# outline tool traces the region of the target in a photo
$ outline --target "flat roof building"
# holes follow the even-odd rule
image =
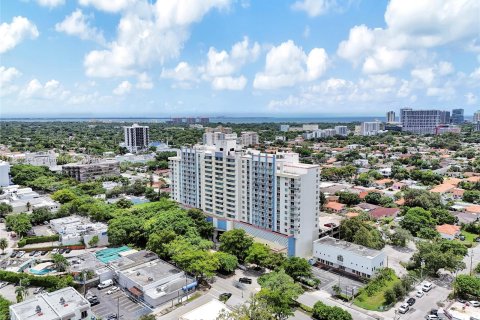
[[[326,236],[313,242],[313,255],[320,264],[332,267],[340,270],[344,272],[350,273],[360,277],[369,278],[375,274],[379,269],[384,268],[385,255],[383,251],[372,249],[352,243]]]
[[[63,165],[62,170],[63,174],[73,178],[78,181],[82,182],[99,178],[105,176],[116,176],[120,175],[120,171],[119,162],[115,160],[111,159],[108,159],[98,162],[83,164],[71,164]]]
[[[76,319],[91,319],[95,317],[91,309],[90,304],[85,298],[72,287],[68,287],[49,293],[39,294],[34,297],[13,305],[9,307],[11,320],[29,320],[33,319],[38,320],[53,320]]]

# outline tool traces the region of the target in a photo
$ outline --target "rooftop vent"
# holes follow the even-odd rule
[[[60,302],[61,305],[64,305],[65,303],[65,299],[62,297],[61,297],[59,302]]]
[[[137,276],[141,276],[139,275],[141,274],[138,270],[136,274]]]
[[[35,309],[35,311],[37,314],[42,312],[40,311],[42,311],[40,306],[38,304]]]
[[[148,277],[148,281],[153,281],[153,278],[152,277]]]

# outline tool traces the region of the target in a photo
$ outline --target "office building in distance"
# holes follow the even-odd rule
[[[137,124],[133,124],[132,126],[124,126],[124,140],[125,146],[131,153],[135,153],[147,150],[149,145],[149,126],[141,126]]]
[[[440,111],[440,124],[450,124],[451,120],[450,119],[450,111]]]
[[[474,113],[473,118],[473,123],[476,124],[474,123],[479,123],[480,121],[480,110],[478,110]]]
[[[176,157],[169,158],[169,166],[171,170],[171,180],[172,198],[183,205],[203,209],[219,232],[234,229],[243,229],[258,240],[270,245],[272,249],[284,252],[291,256],[308,256],[311,252],[311,244],[318,236],[317,218],[320,211],[320,191],[319,187],[320,169],[318,165],[303,164],[299,162],[299,156],[295,153],[287,153],[267,154],[253,149],[241,150],[235,139],[217,140],[214,145],[197,145],[191,148],[182,148]]]
[[[441,123],[441,110],[415,110],[408,108],[404,108],[400,110],[400,119],[402,126],[402,131],[404,131],[416,134],[436,134],[436,129]]]
[[[464,122],[464,109],[458,108],[460,109],[454,109],[452,110],[451,119],[451,123],[454,124],[463,124]]]
[[[348,127],[346,126],[335,126],[335,134],[338,135],[343,136],[347,136],[348,134]]]

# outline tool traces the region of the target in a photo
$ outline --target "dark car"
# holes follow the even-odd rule
[[[220,293],[219,300],[224,301],[228,300],[232,295],[232,293],[222,293],[221,295]]]
[[[43,256],[47,254],[48,251],[41,251],[41,255]]]
[[[16,257],[17,253],[17,251],[13,251],[10,256],[10,258],[12,258]]]
[[[72,251],[69,247],[68,249],[66,249],[65,253],[67,253],[67,254],[71,252]]]
[[[438,309],[431,309],[430,314],[433,315],[438,315]]]
[[[107,320],[113,320],[118,319],[118,318],[117,314],[111,314],[107,316]]]
[[[29,256],[34,256],[37,251],[33,250],[35,251],[31,251],[29,254]]]
[[[416,301],[415,298],[410,298],[405,302],[410,306],[413,306],[411,305],[415,304]]]
[[[66,249],[65,248],[61,248],[60,250],[59,248],[59,254],[61,254],[65,253]]]
[[[91,306],[94,306],[99,304],[101,302],[99,301],[97,296],[91,296],[93,297],[89,297],[88,300]]]
[[[459,238],[461,241],[465,241],[465,236],[464,235],[460,235]]]
[[[243,277],[239,279],[239,282],[247,284],[251,284],[252,283],[252,279],[251,278]]]

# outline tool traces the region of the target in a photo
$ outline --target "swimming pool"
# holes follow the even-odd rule
[[[97,259],[104,263],[108,263],[116,260],[120,257],[119,253],[131,250],[128,246],[121,246],[123,247],[113,248],[109,248],[101,250],[95,253]]]
[[[28,271],[30,271],[30,273],[37,275],[43,275],[47,274],[51,272],[55,272],[55,270],[54,269],[50,269],[46,268],[38,270],[32,268]]]

